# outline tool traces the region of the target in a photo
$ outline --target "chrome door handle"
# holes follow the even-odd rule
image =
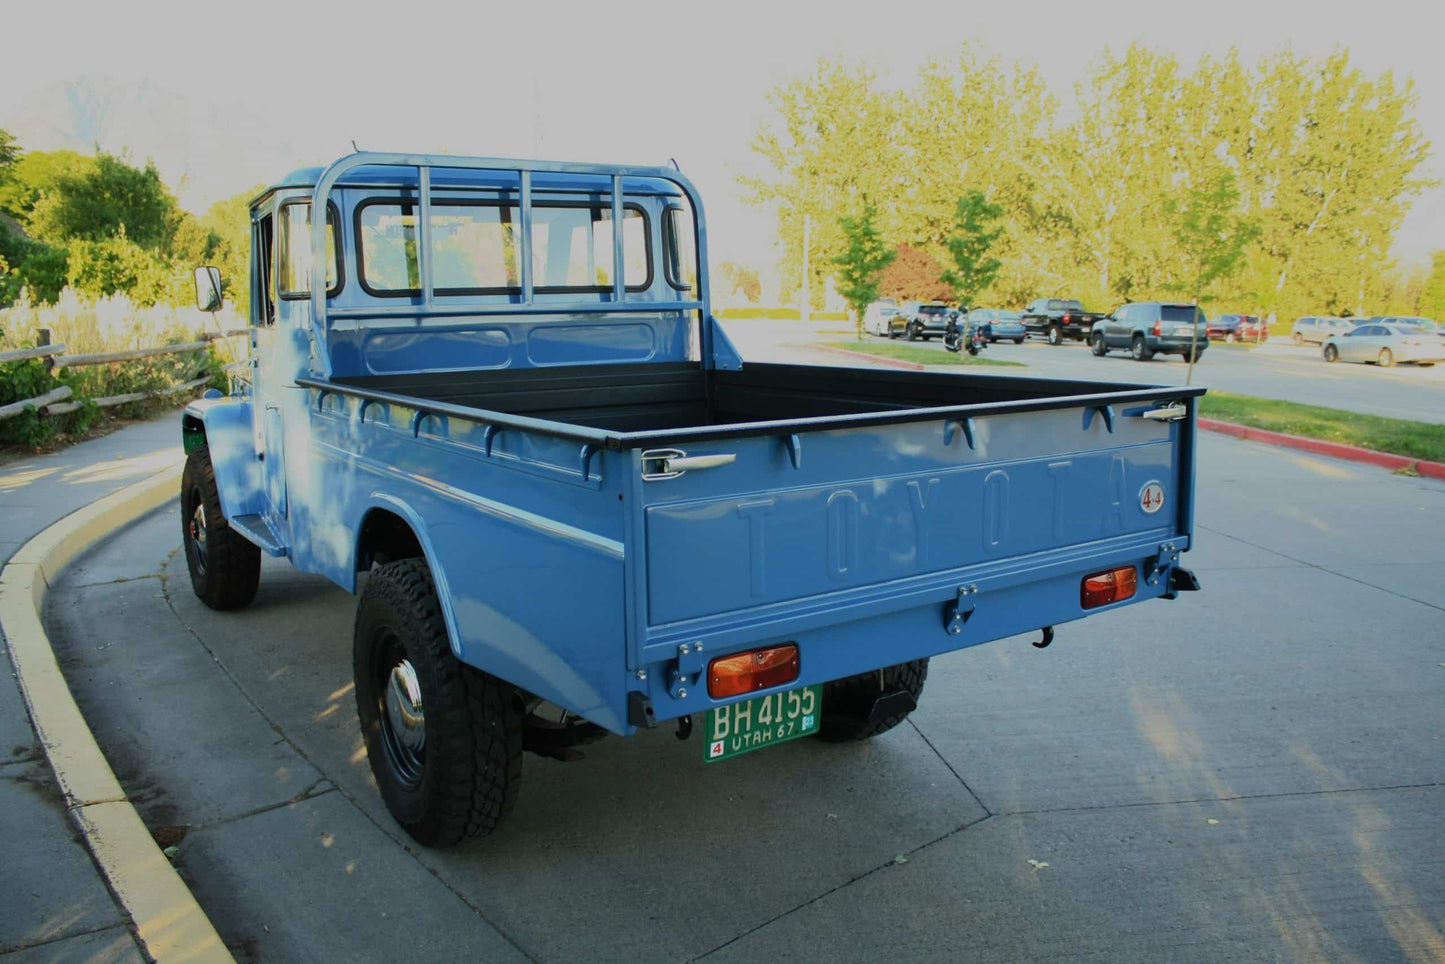
[[[717,467],[735,462],[736,454],[723,454],[671,457],[666,460],[666,470],[671,471],[683,472],[691,470],[699,470]]]
[[[1164,407],[1145,411],[1140,413],[1140,417],[1157,421],[1176,421],[1187,417],[1187,409],[1181,404],[1175,403]]]

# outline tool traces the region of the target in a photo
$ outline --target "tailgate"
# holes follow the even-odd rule
[[[946,600],[969,578],[1008,571],[1041,572],[1054,562],[1186,536],[1191,522],[1186,453],[1192,440],[1192,419],[1168,423],[1140,417],[1163,403],[1134,402],[1128,407],[1091,406],[819,431],[793,436],[735,438],[679,446],[690,456],[733,455],[731,462],[672,478],[643,481],[646,649],[762,622],[781,631],[789,620],[845,609],[855,600],[897,597],[899,608],[916,605],[920,590]]]

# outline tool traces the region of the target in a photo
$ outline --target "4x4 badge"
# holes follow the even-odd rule
[[[1153,514],[1159,511],[1164,503],[1164,491],[1162,486],[1159,482],[1151,480],[1142,487],[1139,494],[1139,502],[1141,510],[1146,514]]]

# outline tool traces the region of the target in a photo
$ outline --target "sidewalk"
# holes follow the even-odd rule
[[[10,664],[8,648],[0,641],[0,730],[0,876],[0,962],[7,964],[35,961],[143,961],[123,912],[116,904],[69,818],[58,786],[38,744]],[[0,565],[38,532],[79,508],[155,472],[180,454],[179,412],[172,413],[48,455],[21,458],[0,464]]]

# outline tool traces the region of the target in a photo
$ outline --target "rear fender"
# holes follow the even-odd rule
[[[453,655],[462,660],[457,620],[446,572],[440,564],[427,527],[418,511],[404,501],[389,494],[374,492],[368,500],[353,529],[354,535],[350,570],[351,578],[349,587],[342,581],[342,586],[356,592],[356,571],[361,550],[360,544],[367,517],[375,510],[383,510],[400,518],[411,530],[431,574]]]
[[[261,465],[256,453],[253,438],[252,404],[249,400],[230,398],[199,399],[187,405],[183,417],[183,434],[194,435],[197,429],[203,432],[217,483],[223,514],[228,520],[240,515],[261,513],[264,506],[264,492],[261,474]]]

